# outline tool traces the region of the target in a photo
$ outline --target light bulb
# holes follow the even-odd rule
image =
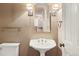
[[[52,9],[58,10],[57,9],[59,8],[59,5],[58,4],[54,4],[52,7]]]

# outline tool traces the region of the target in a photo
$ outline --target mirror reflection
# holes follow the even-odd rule
[[[49,12],[49,5],[47,4],[35,4],[35,13],[34,26],[36,32],[50,32],[50,17],[49,19],[50,16],[48,10]],[[48,15],[49,15],[49,16],[48,17]]]

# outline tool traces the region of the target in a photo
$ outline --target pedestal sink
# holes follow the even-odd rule
[[[52,39],[38,38],[40,39],[31,39],[29,44],[30,46],[31,47],[40,52],[40,56],[45,56],[45,52],[55,47],[56,46],[56,42]]]

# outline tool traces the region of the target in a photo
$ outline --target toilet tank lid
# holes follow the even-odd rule
[[[19,46],[21,44],[19,43],[2,43],[1,46]]]

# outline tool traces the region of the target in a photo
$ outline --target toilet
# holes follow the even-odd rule
[[[20,43],[4,43],[0,44],[0,56],[19,56],[19,47]]]

